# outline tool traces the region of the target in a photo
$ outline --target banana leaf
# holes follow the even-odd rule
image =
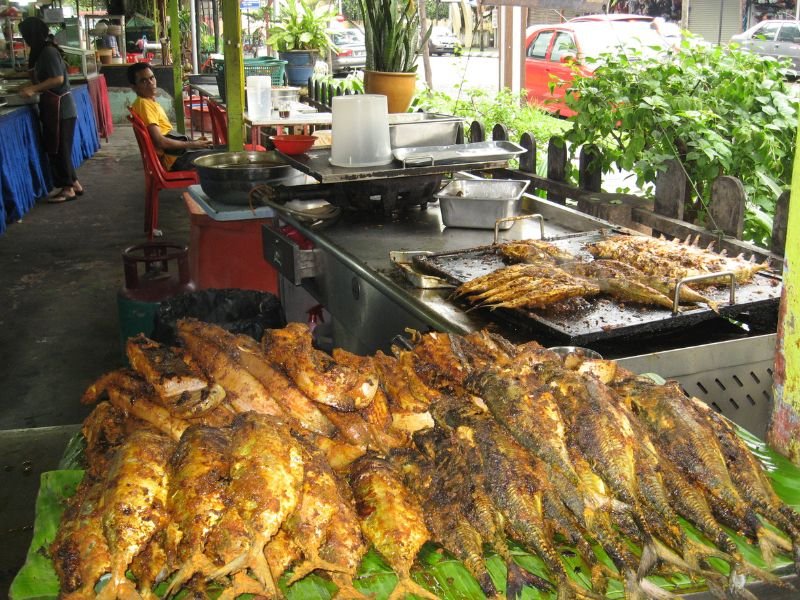
[[[67,499],[73,495],[83,475],[83,470],[63,469],[42,474],[37,502],[33,538],[25,564],[15,578],[10,589],[10,600],[54,600],[58,597],[59,583],[47,550],[55,535]],[[444,600],[481,600],[485,597],[476,581],[461,563],[433,544],[426,544],[418,556],[419,567],[413,573],[414,579]],[[782,500],[796,509],[800,509],[800,469],[747,431],[738,428],[739,434],[763,464],[775,490]],[[379,600],[387,599],[397,581],[396,575],[377,552],[370,550],[365,557],[354,583],[358,590]],[[336,590],[335,584],[313,573],[288,588],[285,582],[291,577],[288,573],[278,582],[288,600],[331,600]],[[679,575],[668,578],[652,577],[656,584],[675,593],[688,593],[701,588],[703,582]],[[510,542],[515,562],[528,571],[546,578],[547,572],[541,559]],[[588,586],[588,569],[566,544],[560,548],[568,574]],[[505,592],[506,566],[498,556],[488,555],[487,566],[498,591]],[[70,443],[61,466],[72,467],[81,464],[82,440],[77,436]],[[745,557],[758,566],[765,566],[758,550],[742,537],[730,532]],[[524,600],[550,600],[555,595],[526,587],[520,597]],[[611,581],[607,597],[612,600],[624,598],[621,585]],[[683,522],[687,534],[698,540],[704,539],[690,524]],[[778,568],[791,564],[789,557],[779,556],[774,566]],[[154,590],[160,596],[167,589],[167,581]],[[598,556],[611,567],[611,561],[598,548]],[[725,565],[720,562],[719,567],[724,572]]]

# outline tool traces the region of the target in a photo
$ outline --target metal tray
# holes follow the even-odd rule
[[[398,148],[394,149],[393,154],[396,160],[401,162],[405,166],[413,166],[478,162],[502,160],[507,160],[525,152],[525,148],[515,143],[507,141],[490,141],[486,142],[453,145]]]
[[[630,338],[686,329],[703,322],[723,316],[741,320],[767,318],[772,319],[779,303],[781,292],[781,277],[771,272],[759,272],[750,283],[736,285],[736,304],[729,305],[729,288],[709,288],[703,292],[719,304],[719,314],[704,306],[685,310],[675,315],[669,310],[663,308],[620,303],[610,297],[598,296],[569,308],[559,304],[548,310],[498,309],[491,312],[494,317],[515,327],[546,334],[563,344],[584,346],[608,340]],[[420,270],[440,276],[457,285],[507,266],[491,245],[458,251],[415,257],[414,262]],[[589,260],[590,256],[583,246],[587,243],[597,241],[610,232],[603,230],[546,239],[581,259]]]
[[[417,288],[424,289],[432,289],[451,288],[455,287],[453,284],[439,277],[424,273],[415,268],[413,261],[414,257],[421,256],[430,255],[432,252],[424,251],[390,251],[390,259],[394,265],[398,268],[406,280]]]
[[[519,213],[520,199],[530,182],[521,180],[459,179],[451,182],[433,197],[439,198],[443,224],[448,227],[454,227],[484,229],[493,229],[499,220],[514,216]],[[497,226],[505,231],[513,226],[513,222],[507,221]]]

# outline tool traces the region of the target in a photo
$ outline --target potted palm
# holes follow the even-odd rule
[[[266,44],[278,49],[280,59],[287,61],[286,70],[290,85],[304,85],[313,74],[314,66],[319,55],[324,54],[335,47],[328,33],[328,24],[335,14],[327,3],[317,1],[291,0],[283,5],[279,19],[270,25],[270,34]]]
[[[388,99],[389,112],[406,112],[415,93],[416,83],[417,54],[420,47],[427,42],[430,32],[430,28],[420,39],[420,23],[416,0],[359,0],[364,26],[367,58],[364,79],[366,93],[385,94]]]

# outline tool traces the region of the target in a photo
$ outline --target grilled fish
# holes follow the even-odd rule
[[[246,549],[209,575],[214,579],[249,568],[259,583],[263,594],[273,597],[276,593],[275,583],[264,555],[265,546],[295,509],[301,497],[304,477],[304,450],[282,423],[271,417],[257,413],[250,412],[237,416],[232,426],[230,482],[229,491],[231,501],[227,512],[222,521],[231,513],[230,520],[241,520],[247,537]]]
[[[568,252],[551,243],[541,240],[528,239],[504,243],[498,246],[498,250],[501,255],[513,262],[532,263],[546,262],[553,263],[561,263],[575,260],[574,256]]]
[[[102,526],[111,555],[111,577],[98,596],[100,600],[138,596],[132,582],[126,578],[126,572],[134,557],[146,547],[155,533],[167,524],[167,462],[175,445],[169,437],[149,429],[140,429],[132,433],[118,449],[109,469],[101,502],[103,507]]]
[[[266,330],[262,339],[262,347],[270,361],[281,366],[302,392],[315,401],[343,411],[353,411],[366,407],[372,400],[378,386],[377,377],[371,372],[365,372],[339,364],[331,356],[314,348],[312,344],[311,333],[307,325],[300,323],[289,323],[285,328]]]
[[[424,514],[419,502],[412,492],[404,486],[398,474],[385,460],[368,454],[354,463],[351,470],[350,481],[363,534],[386,560],[400,579],[388,598],[395,600],[402,598],[409,592],[424,598],[436,600],[437,596],[411,580],[410,571],[417,554],[426,541],[430,540],[430,533],[425,524]]]
[[[730,257],[705,250],[690,244],[682,244],[672,241],[643,236],[616,235],[585,246],[595,258],[611,259],[629,264],[650,275],[677,280],[687,277],[727,271],[732,271],[740,283],[750,281],[757,272],[768,268],[768,263],[760,264],[748,261],[741,257]],[[725,283],[725,279],[711,279],[706,281],[693,283],[695,287]]]
[[[194,425],[184,433],[170,461],[170,476],[168,506],[170,521],[166,531],[166,550],[169,563],[177,567],[177,572],[167,591],[167,596],[176,591],[196,573],[209,574],[215,566],[205,553],[205,543],[210,533],[222,517],[226,509],[228,481],[230,466],[230,440],[227,430]]]

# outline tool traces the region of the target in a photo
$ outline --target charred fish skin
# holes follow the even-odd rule
[[[167,462],[174,447],[172,441],[162,434],[149,429],[140,429],[133,432],[120,447],[111,463],[102,500],[103,512],[102,525],[111,555],[111,578],[98,596],[101,600],[113,598],[121,594],[130,593],[133,584],[126,578],[125,574],[134,557],[145,548],[153,535],[166,524],[168,479]]]
[[[355,462],[351,467],[350,484],[354,495],[356,510],[363,534],[383,556],[398,576],[400,580],[389,598],[398,599],[410,593],[435,600],[436,596],[415,583],[410,576],[410,570],[420,549],[431,538],[419,501],[409,489],[404,486],[400,477],[387,461],[374,455],[366,455]]]

